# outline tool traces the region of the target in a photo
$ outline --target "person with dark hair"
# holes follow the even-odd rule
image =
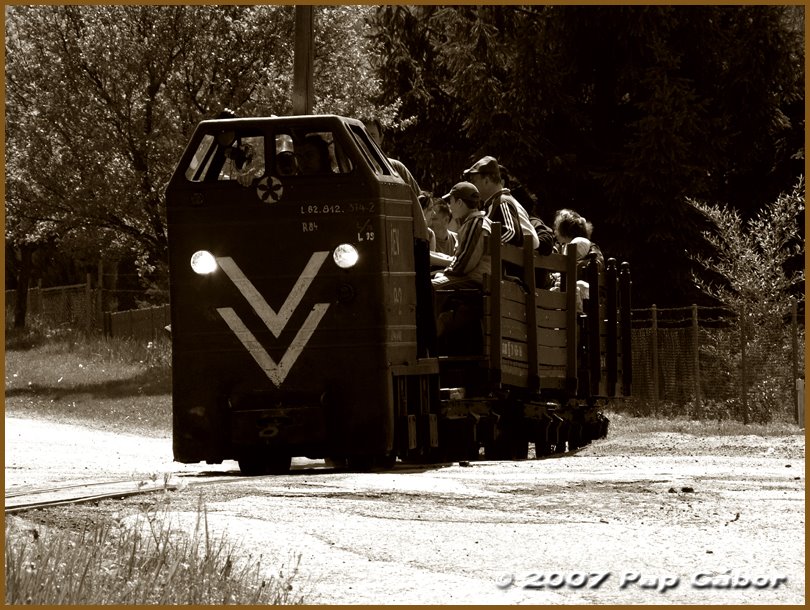
[[[575,211],[568,209],[562,209],[555,212],[554,231],[557,240],[561,247],[561,251],[564,255],[572,248],[576,248],[578,278],[577,283],[577,309],[580,314],[583,310],[583,301],[589,298],[589,283],[582,278],[584,271],[591,260],[595,261],[600,269],[604,269],[604,259],[600,248],[590,240],[593,229],[593,225]],[[555,283],[553,289],[560,289],[560,275],[555,273]]]
[[[590,254],[601,267],[605,265],[600,249],[590,240],[593,229],[593,225],[575,211],[568,209],[562,209],[555,212],[554,231],[557,240],[561,245],[562,252],[566,253],[570,247],[575,247],[577,251],[578,267]]]
[[[329,145],[319,134],[310,134],[305,137],[302,143],[300,151],[297,156],[299,157],[299,167],[302,174],[308,175],[332,173],[331,161],[329,151]]]
[[[484,202],[482,206],[491,222],[500,222],[503,226],[501,239],[502,243],[508,243],[513,245],[522,246],[524,236],[532,241],[533,249],[537,249],[539,241],[535,228],[530,222],[528,214],[521,204],[512,196],[510,190],[504,187],[500,171],[500,167],[496,159],[491,156],[484,156],[471,167],[463,172],[462,179],[468,180],[477,187]]]
[[[454,288],[482,288],[484,275],[490,273],[490,260],[484,249],[484,237],[490,233],[490,222],[483,211],[479,209],[480,195],[476,187],[468,182],[459,182],[442,198],[448,202],[454,218],[456,218],[460,226],[458,241],[451,264],[442,271],[435,273],[432,282],[434,287],[443,289]]]

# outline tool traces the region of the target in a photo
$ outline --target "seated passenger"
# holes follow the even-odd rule
[[[471,167],[463,172],[462,178],[473,183],[480,192],[480,196],[484,201],[483,208],[492,222],[498,222],[502,224],[501,243],[522,247],[524,237],[531,240],[533,250],[540,246],[535,227],[531,224],[528,214],[521,204],[513,197],[510,190],[504,186],[500,170],[500,166],[495,158],[491,156],[484,156]]]
[[[490,258],[484,251],[484,237],[490,233],[490,222],[483,211],[479,210],[480,196],[476,187],[468,182],[460,182],[455,185],[448,194],[443,197],[448,202],[452,214],[459,224],[458,242],[451,263],[443,270],[435,273],[432,282],[434,287],[442,289],[469,288],[482,288],[484,275],[490,273]]]
[[[332,172],[331,161],[329,150],[329,144],[320,136],[316,134],[312,134],[305,137],[298,154],[300,170],[302,174],[308,175],[327,174]]]
[[[278,134],[276,137],[276,170],[278,175],[285,176],[290,176],[298,173],[298,163],[294,151],[292,137],[287,134]]]
[[[561,253],[566,254],[571,247],[576,248],[578,276],[582,274],[591,260],[595,260],[601,270],[604,266],[604,261],[600,248],[589,239],[593,229],[593,225],[575,211],[568,209],[557,210],[554,223],[554,230],[556,238],[561,247]],[[577,309],[580,314],[583,310],[582,301],[589,298],[589,286],[586,281],[577,279]],[[555,274],[555,280],[554,289],[560,290],[560,274]]]
[[[458,241],[458,236],[455,231],[449,230],[449,225],[452,218],[452,214],[448,203],[442,200],[441,202],[434,204],[427,213],[429,227],[433,230],[436,237],[436,246],[433,251],[450,256],[454,255]]]
[[[434,289],[444,291],[435,299],[436,315],[436,331],[439,353],[449,355],[468,355],[479,353],[483,346],[483,336],[480,325],[482,313],[480,300],[463,296],[456,289],[482,289],[484,275],[490,273],[491,263],[489,255],[485,253],[485,236],[490,233],[490,222],[483,211],[479,210],[480,196],[475,186],[467,182],[459,182],[442,198],[448,201],[452,214],[459,224],[458,242],[451,262],[444,270],[435,273],[432,282]]]

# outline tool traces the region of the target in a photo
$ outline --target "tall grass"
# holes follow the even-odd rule
[[[246,556],[222,535],[213,535],[209,529],[206,509],[200,504],[193,529],[189,531],[176,525],[167,507],[139,512],[133,520],[107,520],[86,526],[82,531],[49,530],[21,527],[17,522],[7,522],[5,544],[6,574],[6,603],[43,605],[60,604],[94,605],[99,604],[301,604],[305,596],[294,588],[293,581],[298,576],[298,559],[285,574],[283,566],[277,574],[267,575],[261,564],[262,557]]]

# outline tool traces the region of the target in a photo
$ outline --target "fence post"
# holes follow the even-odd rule
[[[693,345],[693,357],[695,380],[694,386],[695,394],[695,403],[697,414],[702,413],[701,394],[700,364],[699,359],[700,337],[699,333],[698,310],[697,304],[692,304],[692,311]]]
[[[653,303],[651,312],[652,328],[652,367],[653,389],[653,415],[657,418],[659,405],[659,371],[658,338],[657,313],[657,306]]]
[[[103,261],[99,259],[98,268],[98,272],[95,305],[94,317],[99,323],[98,328],[104,329],[103,316],[104,307],[103,306]]]
[[[37,279],[36,297],[34,299],[31,290],[28,291],[28,313],[34,315],[40,315],[43,313],[42,298],[42,279]]]
[[[86,310],[85,321],[86,330],[90,332],[92,328],[92,322],[94,306],[94,302],[91,285],[92,277],[89,271],[86,275],[86,282],[85,291],[86,303],[85,312]]]
[[[798,360],[799,356],[798,347],[797,301],[795,297],[791,297],[791,323],[792,345],[792,386],[793,402],[796,406],[796,423],[803,427],[803,419],[800,412],[801,403],[799,401],[799,388],[798,383],[799,379],[798,370]]]

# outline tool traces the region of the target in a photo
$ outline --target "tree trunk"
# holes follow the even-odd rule
[[[26,324],[28,292],[32,271],[32,264],[34,247],[27,244],[20,246],[19,252],[19,264],[17,272],[17,278],[16,299],[14,309],[14,328],[19,329],[24,328]]]

